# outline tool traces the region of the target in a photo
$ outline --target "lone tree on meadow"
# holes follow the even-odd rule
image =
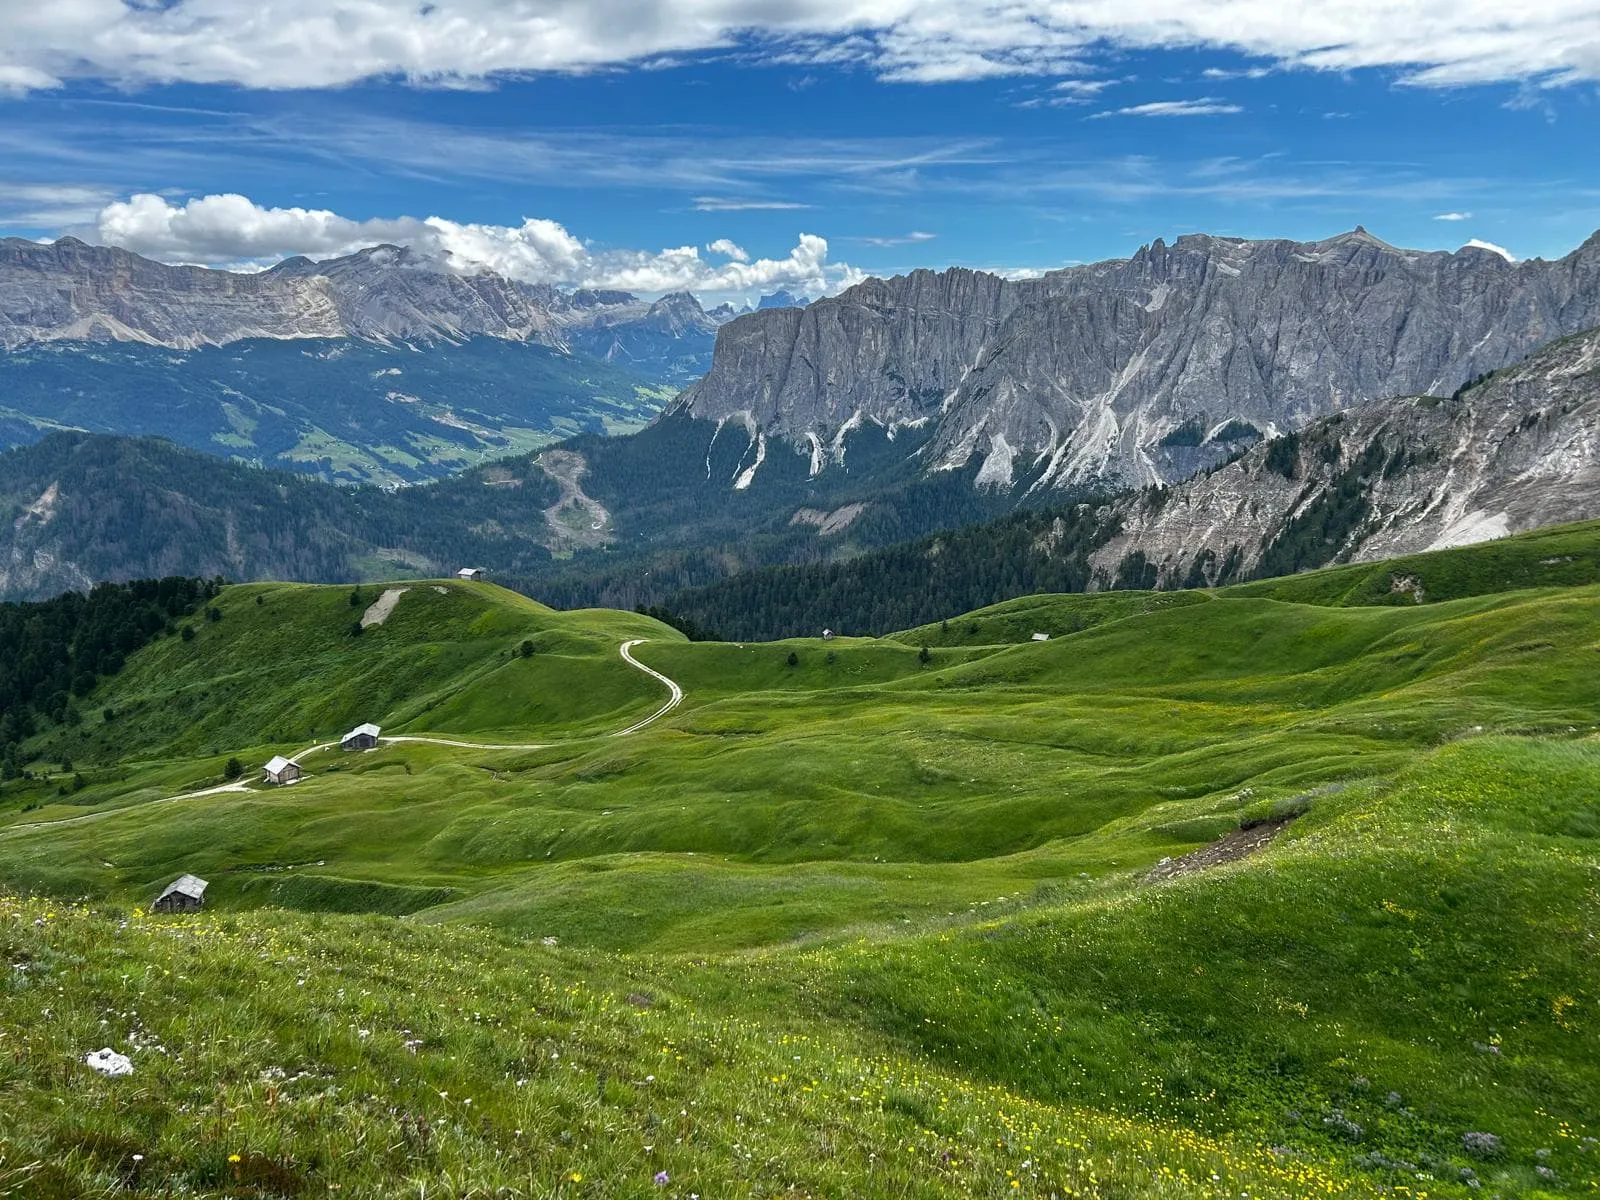
[[[522,658],[531,658],[535,651],[534,644],[531,639],[525,639],[520,643],[519,652]]]

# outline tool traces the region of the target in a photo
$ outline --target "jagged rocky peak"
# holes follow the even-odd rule
[[[578,289],[570,294],[569,300],[574,308],[585,309],[614,307],[636,303],[637,299],[633,294],[625,291],[601,289]]]
[[[802,296],[796,295],[785,289],[781,289],[773,293],[761,296],[756,306],[757,311],[764,310],[788,308],[804,308],[810,301]]]
[[[1208,433],[1236,422],[1268,435],[1295,429],[1335,411],[1396,394],[1447,393],[1474,376],[1517,360],[1552,338],[1600,324],[1600,239],[1551,264],[1534,259],[1511,270],[1492,254],[1401,251],[1360,228],[1319,242],[1253,241],[1200,234],[1153,241],[1134,255],[1016,282],[962,269],[870,280],[804,308],[758,312],[723,325],[710,373],[681,397],[678,407],[716,422],[736,417],[811,454],[862,424],[930,423],[922,464],[930,470],[972,468],[984,487],[1024,489],[1175,481],[1227,456],[1229,440],[1179,433],[1198,425]]]
[[[651,304],[643,320],[652,327],[674,335],[680,335],[692,330],[707,333],[713,332],[718,324],[704,310],[698,300],[688,291],[679,291],[664,295]]]
[[[344,332],[331,285],[323,278],[232,273],[193,266],[168,266],[115,247],[92,246],[70,237],[48,245],[10,238],[0,242],[0,348],[8,349],[34,342],[65,340],[128,340],[184,349],[247,337],[338,337]]]

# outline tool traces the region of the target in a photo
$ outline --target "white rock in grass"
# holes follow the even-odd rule
[[[86,1055],[84,1061],[90,1068],[107,1077],[119,1077],[131,1075],[133,1071],[133,1065],[130,1058],[107,1047]]]

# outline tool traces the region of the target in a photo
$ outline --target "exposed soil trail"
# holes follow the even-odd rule
[[[1230,833],[1210,844],[1181,857],[1162,860],[1145,875],[1145,883],[1160,883],[1243,859],[1264,849],[1290,824],[1288,819],[1266,822]]]
[[[544,510],[548,526],[562,545],[570,549],[593,548],[612,542],[609,511],[582,490],[581,480],[588,467],[582,455],[573,451],[556,450],[543,453],[534,461],[559,486],[561,495],[557,502]]]

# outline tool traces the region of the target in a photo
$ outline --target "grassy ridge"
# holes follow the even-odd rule
[[[1330,605],[1405,605],[1539,587],[1569,587],[1600,582],[1600,522],[1588,522],[1554,527],[1475,545],[1329,569],[1227,588],[1229,594],[1263,596],[1299,603]]]
[[[266,1194],[389,1194],[1014,1196],[1563,1195],[1600,1188],[1600,1062],[1592,1052],[1600,973],[1589,932],[1600,918],[1600,585],[1496,592],[1405,606],[1340,603],[1360,580],[1297,579],[1316,604],[1235,589],[1206,594],[1033,597],[891,638],[705,645],[627,613],[556,613],[487,586],[418,585],[384,626],[351,638],[345,589],[228,589],[219,622],[148,648],[92,699],[128,709],[59,743],[87,763],[121,725],[117,766],[90,767],[84,792],[22,813],[50,782],[0,792],[0,880],[59,899],[0,902],[1,1027],[21,1031],[0,1064],[0,1099],[21,1117],[0,1135],[0,1188]],[[234,738],[315,712],[305,731],[379,716],[390,729],[539,746],[502,750],[398,742],[362,755],[313,754],[301,785],[169,799],[213,778]],[[1152,884],[1148,869],[1249,825],[1293,818],[1274,843],[1245,860]],[[212,880],[206,914],[172,921],[125,915],[180,870]],[[663,688],[620,662],[617,643],[638,636],[638,656],[687,690],[683,708],[635,736],[608,736],[661,703]],[[71,1059],[106,1043],[135,1052],[136,1082],[87,1080]],[[1456,565],[1470,592],[1504,567]]]
[[[96,692],[85,707],[101,717],[87,732],[71,731],[77,756],[90,761],[225,752],[248,747],[309,745],[369,720],[415,732],[444,727],[462,733],[573,731],[641,707],[660,689],[618,660],[616,646],[628,637],[676,639],[678,634],[649,618],[623,613],[560,613],[502,589],[479,583],[411,582],[386,621],[354,637],[350,628],[385,589],[350,587],[265,584],[230,586],[217,603],[220,622],[193,621],[194,640],[166,639],[130,661],[126,669]],[[524,639],[534,644],[531,658],[518,653]]]

